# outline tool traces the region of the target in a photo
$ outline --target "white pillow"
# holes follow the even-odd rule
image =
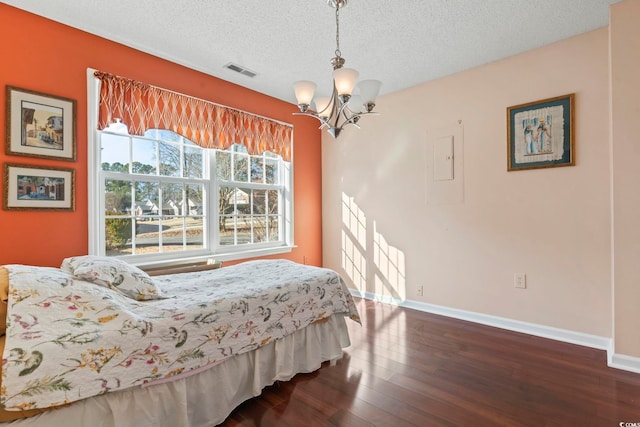
[[[116,290],[120,292],[126,296],[138,301],[165,298],[156,284],[147,273],[132,265],[116,258],[86,255],[88,256],[82,256],[72,257],[64,259],[61,265],[61,269],[73,275],[78,279],[90,282]]]

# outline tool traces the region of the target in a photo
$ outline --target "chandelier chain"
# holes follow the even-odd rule
[[[339,30],[339,15],[340,3],[338,0],[336,3],[336,47],[335,54],[337,57],[341,57],[340,45]]]

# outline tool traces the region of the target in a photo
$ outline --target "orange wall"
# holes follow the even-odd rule
[[[86,70],[89,67],[141,81],[157,86],[294,124],[294,184],[295,242],[298,246],[286,258],[315,265],[322,265],[321,192],[320,135],[315,121],[290,115],[297,108],[293,105],[124,46],[0,3],[0,132],[5,136],[6,122],[6,85],[77,99],[77,161],[69,162],[7,155],[0,149],[0,163],[10,162],[28,165],[44,165],[54,167],[73,167],[76,171],[76,212],[32,211],[0,211],[0,264],[17,263],[48,266],[58,266],[63,258],[88,252],[87,190],[87,93]]]

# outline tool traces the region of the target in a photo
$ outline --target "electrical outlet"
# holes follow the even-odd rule
[[[515,274],[514,275],[514,286],[515,288],[526,289],[526,274],[524,273],[517,273]]]
[[[417,295],[419,296],[423,296],[423,287],[421,284],[419,287],[418,285],[417,291]]]

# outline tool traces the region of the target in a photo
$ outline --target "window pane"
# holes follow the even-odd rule
[[[203,171],[203,150],[198,147],[194,147],[184,146],[184,175],[182,176],[193,178],[201,178],[204,176]]]
[[[271,184],[279,184],[279,173],[278,166],[279,164],[278,160],[267,158],[265,161],[266,183]]]
[[[157,219],[153,219],[149,221],[136,220],[135,248],[135,253],[137,254],[156,253],[160,251],[159,242],[160,221]]]
[[[156,173],[156,142],[138,138],[134,138],[132,148],[133,159],[132,168],[132,173],[155,175]]]
[[[161,130],[163,129],[159,130],[159,135],[158,139],[164,140],[165,141],[176,142],[180,142],[184,140],[184,137],[181,135],[172,131],[166,130]]]
[[[168,215],[183,215],[186,213],[185,204],[183,200],[183,185],[179,184],[163,183],[161,186],[162,192],[163,214]]]
[[[159,144],[160,164],[159,166],[160,174],[164,176],[171,176],[178,177],[181,173],[180,167],[181,163],[180,158],[180,150],[178,146],[171,144],[160,142]]]
[[[203,185],[191,184],[186,186],[186,201],[188,208],[187,215],[204,215],[203,205],[203,201],[204,189]]]
[[[135,196],[136,206],[136,215],[153,216],[161,215],[161,210],[159,196],[159,186],[157,182],[146,182],[140,181],[136,183],[136,192]]]
[[[269,241],[278,241],[282,240],[279,233],[279,221],[280,217],[275,215],[271,215],[267,218],[269,218],[268,226],[269,234]]]
[[[161,130],[155,129],[147,129],[144,133],[144,137],[152,139],[162,139],[161,136]]]
[[[245,244],[253,242],[251,238],[252,229],[251,216],[242,215],[237,217],[236,234],[237,244]]]
[[[130,214],[131,204],[131,196],[132,182],[121,180],[105,180],[105,211],[106,215],[117,215]]]
[[[252,193],[253,196],[251,201],[252,205],[251,212],[254,214],[266,214],[266,196],[267,192],[264,190],[254,190]]]
[[[185,232],[185,225],[184,218],[180,217],[164,217],[162,221],[162,240],[163,252],[179,250],[183,250],[184,246]]]
[[[261,183],[264,182],[264,161],[263,157],[259,156],[250,156],[251,164],[251,182]]]
[[[268,213],[272,214],[276,214],[280,213],[279,210],[279,192],[275,190],[269,190],[267,193],[268,197],[267,199],[267,203]]]
[[[231,153],[226,151],[216,151],[216,176],[218,179],[227,181],[231,180]]]
[[[234,154],[234,160],[235,158],[234,167],[234,173],[233,180],[240,182],[248,182],[248,156],[240,154]]]
[[[231,215],[221,215],[219,218],[219,245],[234,245],[235,243],[234,239],[235,223],[234,224],[235,217]]]
[[[250,200],[251,196],[251,190],[246,188],[235,188],[233,194],[233,198],[235,206],[235,212],[245,214],[250,214],[251,212]]]
[[[232,151],[238,153],[247,153],[247,150],[245,146],[241,144],[235,144],[229,149]]]
[[[101,150],[100,154],[101,158],[101,168],[106,171],[129,172],[129,136],[102,133],[100,138],[101,144]]]
[[[132,223],[132,218],[105,218],[105,247],[107,255],[112,255],[131,254]]]
[[[254,243],[262,242],[266,241],[267,231],[266,216],[253,216],[253,231]]]
[[[129,172],[129,137],[125,135],[116,135],[105,133],[100,135],[100,160],[102,164],[102,170],[120,172]]]
[[[200,249],[204,247],[204,225],[203,218],[186,218],[186,225],[187,249],[191,250],[196,249]]]
[[[229,214],[233,213],[234,209],[234,198],[235,188],[231,187],[220,187],[218,197],[219,197],[218,202],[218,214],[222,215]]]

